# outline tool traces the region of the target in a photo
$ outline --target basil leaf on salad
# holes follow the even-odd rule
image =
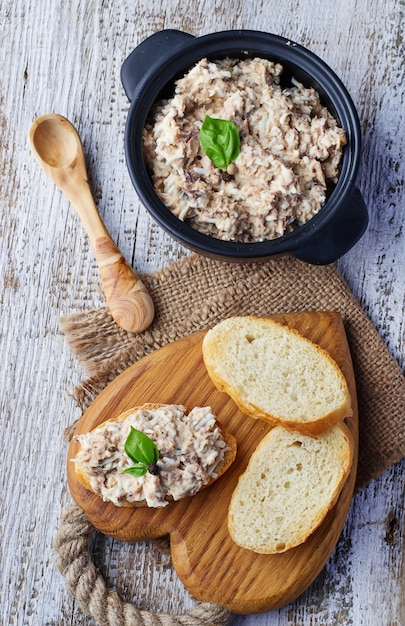
[[[125,442],[124,448],[125,452],[135,465],[123,471],[136,477],[143,476],[151,465],[155,465],[159,458],[159,452],[155,443],[144,433],[131,426],[129,434]]]
[[[141,477],[145,475],[148,469],[148,468],[145,464],[141,463],[137,463],[129,468],[128,468],[124,470],[124,474],[129,474],[135,477]]]
[[[236,126],[233,122],[227,120],[212,118],[207,115],[206,116],[200,130],[200,141],[205,153],[217,168],[226,169],[230,163],[236,160],[240,153],[240,139],[239,132]]]

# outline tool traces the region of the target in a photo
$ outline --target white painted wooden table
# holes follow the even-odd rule
[[[120,67],[127,54],[145,37],[162,28],[180,28],[197,35],[230,28],[250,28],[277,33],[306,45],[330,64],[346,84],[358,108],[364,133],[364,154],[359,183],[370,211],[370,227],[360,243],[337,264],[397,360],[404,366],[404,272],[405,258],[404,211],[405,7],[403,0],[301,0],[257,0],[225,2],[221,0],[0,0],[0,160],[0,351],[2,365],[0,371],[0,525],[1,531],[0,626],[90,625],[94,622],[83,615],[67,593],[63,578],[57,573],[52,545],[60,514],[71,501],[66,485],[64,428],[80,414],[68,392],[85,377],[58,330],[59,315],[104,305],[97,269],[83,229],[70,206],[32,159],[25,139],[33,118],[53,110],[66,116],[77,126],[84,143],[92,186],[100,212],[114,239],[138,272],[162,267],[186,253],[151,221],[132,188],[124,161],[123,134],[128,104],[120,82]],[[356,495],[341,540],[322,574],[301,598],[283,609],[263,615],[232,618],[233,625],[264,626],[303,624],[371,626],[398,626],[405,623],[405,598],[403,548],[405,462],[391,469]],[[125,600],[155,611],[183,612],[194,604],[170,568],[154,568],[148,546],[123,544],[99,537],[95,546],[97,562],[109,585],[115,587]],[[120,566],[127,558],[137,564],[128,575]]]

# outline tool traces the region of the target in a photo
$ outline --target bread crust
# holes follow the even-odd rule
[[[324,359],[333,370],[340,383],[345,390],[345,396],[340,406],[330,410],[320,417],[303,421],[292,418],[287,414],[279,415],[271,413],[252,401],[243,396],[243,390],[240,386],[234,385],[218,371],[217,364],[221,362],[224,356],[221,352],[221,343],[212,340],[221,324],[208,331],[203,341],[203,358],[208,373],[212,381],[219,391],[226,393],[231,397],[241,412],[255,419],[262,419],[272,426],[279,424],[283,425],[286,429],[297,430],[305,435],[317,436],[335,424],[342,422],[347,417],[351,417],[353,413],[351,398],[346,379],[337,364],[328,352],[318,345],[301,335],[297,330],[283,325],[269,318],[247,316],[242,318],[229,318],[223,322],[230,322],[234,319],[243,319],[248,326],[250,321],[264,323],[270,328],[277,327],[287,334],[296,337],[304,345],[308,346]]]
[[[226,431],[220,422],[216,418],[216,424],[219,428],[228,447],[224,454],[224,458],[216,470],[217,477],[211,478],[209,482],[200,489],[200,491],[208,487],[222,476],[232,464],[236,458],[237,447],[236,438],[230,433]],[[121,421],[136,411],[146,409],[153,410],[166,406],[162,403],[146,403],[142,405],[134,407],[124,412],[118,416],[104,421],[94,428],[92,432],[102,427],[108,422]],[[79,462],[75,462],[75,471],[78,480],[83,487],[98,497],[100,497],[93,489]],[[135,508],[140,508],[148,506],[145,500],[132,502],[125,499],[120,500],[122,507]],[[173,502],[172,498],[168,496],[166,501]],[[188,407],[185,413],[189,413]]]
[[[340,459],[340,463],[342,470],[339,482],[334,487],[326,506],[318,510],[316,518],[312,520],[312,524],[301,530],[301,534],[293,540],[289,542],[285,541],[282,547],[267,546],[260,545],[252,546],[241,540],[236,527],[236,523],[237,505],[236,500],[241,497],[241,486],[245,476],[250,472],[253,474],[252,463],[255,456],[268,452],[267,447],[267,440],[276,429],[269,432],[258,445],[250,459],[247,467],[244,473],[240,475],[237,485],[233,493],[228,510],[228,529],[233,540],[241,547],[262,554],[276,554],[285,552],[305,542],[316,530],[321,525],[327,514],[336,504],[345,483],[351,471],[354,458],[355,444],[353,436],[346,424],[342,422],[331,428],[341,429],[347,444],[344,457]],[[277,426],[278,430],[284,430],[282,426]],[[250,494],[245,493],[247,500]],[[270,524],[274,520],[269,520]]]

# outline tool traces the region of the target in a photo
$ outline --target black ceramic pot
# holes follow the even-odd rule
[[[365,231],[368,221],[367,210],[356,182],[361,156],[361,136],[359,119],[351,98],[343,84],[335,74],[322,60],[302,46],[279,36],[258,31],[245,30],[220,32],[198,37],[177,30],[165,30],[154,34],[137,46],[126,59],[121,69],[121,78],[126,93],[131,103],[125,130],[125,149],[127,165],[132,182],[142,202],[156,221],[179,242],[197,252],[219,259],[239,261],[265,260],[278,255],[289,253],[312,264],[327,264],[336,261],[356,243]],[[157,196],[143,159],[141,138],[144,125],[153,104],[157,99],[173,94],[173,83],[203,57],[213,60],[226,57],[245,59],[257,56],[282,63],[284,69],[283,76],[289,85],[292,75],[306,86],[313,87],[319,92],[322,102],[338,120],[346,132],[348,142],[344,149],[339,180],[319,213],[305,224],[287,235],[272,240],[250,244],[224,241],[202,234],[176,218]]]

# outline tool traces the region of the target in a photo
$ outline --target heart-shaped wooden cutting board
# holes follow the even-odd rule
[[[299,312],[271,317],[295,329],[328,351],[341,368],[348,382],[352,398],[354,414],[347,422],[356,442],[353,468],[336,504],[319,527],[304,544],[278,555],[263,555],[238,547],[232,540],[227,529],[227,510],[232,493],[256,446],[269,429],[267,423],[244,416],[229,397],[215,388],[208,375],[202,359],[202,340],[205,332],[199,332],[161,348],[140,360],[109,384],[86,411],[78,424],[75,434],[87,432],[105,420],[116,417],[124,411],[147,402],[183,404],[189,408],[210,405],[224,427],[237,438],[238,451],[235,462],[219,480],[193,497],[169,505],[163,509],[140,508],[121,508],[105,502],[81,486],[77,479],[72,459],[76,456],[78,445],[73,438],[69,448],[67,465],[68,481],[73,499],[85,512],[95,528],[108,535],[128,541],[135,541],[169,534],[173,565],[183,584],[197,599],[221,604],[234,613],[247,614],[272,610],[287,604],[302,593],[321,571],[334,548],[342,530],[350,504],[355,482],[357,459],[358,421],[355,382],[349,348],[340,314],[331,312]]]

